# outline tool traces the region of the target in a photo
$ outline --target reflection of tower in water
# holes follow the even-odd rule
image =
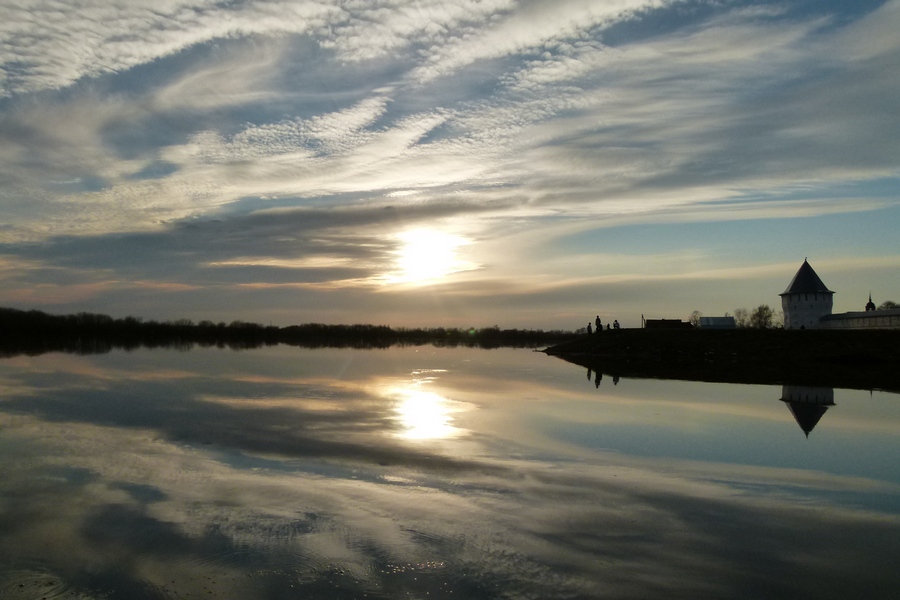
[[[781,400],[786,403],[796,421],[807,437],[830,406],[834,406],[834,388],[783,385]]]

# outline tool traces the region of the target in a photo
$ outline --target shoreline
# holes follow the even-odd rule
[[[666,330],[624,329],[591,334],[546,348],[546,354],[613,376],[639,378],[672,379],[743,384],[792,385],[900,392],[900,330],[764,330],[744,329],[722,330]]]
[[[414,328],[393,328],[385,325],[308,323],[283,327],[240,321],[214,323],[206,320],[195,323],[187,319],[161,322],[147,321],[137,317],[113,318],[105,314],[84,313],[53,315],[34,310],[29,311],[0,307],[0,357],[28,354],[34,355],[56,351],[89,354],[109,352],[114,349],[161,348],[189,349],[195,346],[246,349],[280,344],[307,347],[385,348],[395,345],[475,346],[486,348],[511,347],[536,348],[577,338],[578,334],[569,331],[551,330],[502,329],[498,326],[459,328],[452,327]]]

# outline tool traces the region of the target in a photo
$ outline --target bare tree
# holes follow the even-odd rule
[[[738,308],[734,310],[734,316],[735,322],[737,327],[741,328],[745,328],[750,326],[750,314],[747,308]]]
[[[754,309],[750,316],[750,326],[754,328],[763,329],[772,327],[774,320],[774,310],[766,304],[763,304]]]
[[[694,328],[699,327],[700,321],[701,316],[702,318],[702,314],[699,310],[694,310],[689,317],[689,321]]]
[[[888,310],[900,308],[900,304],[890,300],[888,300],[883,302],[878,306],[877,310]]]

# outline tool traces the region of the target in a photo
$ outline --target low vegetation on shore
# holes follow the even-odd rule
[[[141,347],[172,347],[188,349],[194,346],[215,346],[239,349],[281,344],[315,347],[325,346],[369,348],[387,347],[397,344],[419,345],[430,344],[441,346],[468,345],[484,347],[540,347],[577,338],[575,332],[510,329],[501,329],[496,326],[484,328],[392,328],[381,324],[331,325],[314,323],[281,327],[241,321],[214,323],[210,321],[193,322],[186,319],[160,322],[133,317],[115,319],[107,315],[83,312],[69,315],[53,315],[35,310],[26,311],[0,307],[0,355],[35,354],[52,351],[91,353],[105,352],[115,348],[134,349]]]

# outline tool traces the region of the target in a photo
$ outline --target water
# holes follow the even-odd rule
[[[56,354],[0,360],[0,598],[535,598],[894,598],[900,578],[900,396],[881,392],[598,378],[580,367],[528,350],[441,349],[425,347],[378,350],[271,348],[252,350],[147,350],[91,356]]]

